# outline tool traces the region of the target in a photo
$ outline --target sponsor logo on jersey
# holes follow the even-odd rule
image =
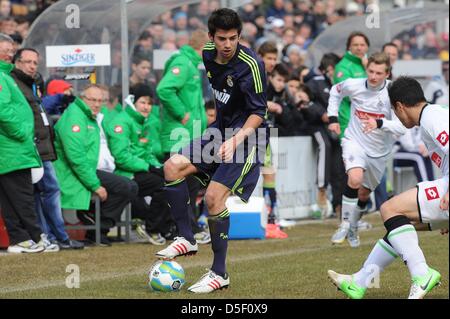
[[[442,159],[440,155],[435,152],[433,152],[432,156],[431,154],[431,159],[436,165],[436,166],[440,168],[442,164]]]
[[[139,139],[140,142],[146,144],[144,143],[148,143],[150,141],[146,138],[143,137]]]
[[[180,69],[177,67],[176,67],[172,69],[172,73],[175,75],[179,75],[180,73]]]
[[[364,120],[372,118],[375,119],[382,119],[386,116],[384,114],[380,114],[376,113],[367,112],[359,110],[357,110],[356,109],[355,114],[359,119]]]
[[[449,136],[447,132],[445,131],[444,131],[440,133],[437,137],[438,142],[443,146],[445,147],[447,144],[449,140]]]
[[[224,104],[226,104],[229,100],[231,96],[231,95],[225,92],[221,92],[215,89],[213,89],[213,92],[216,99],[217,100]]]
[[[116,125],[114,129],[114,132],[120,134],[124,131],[123,130],[122,126],[118,125]]]
[[[424,190],[427,198],[427,200],[432,201],[430,200],[435,200],[440,198],[437,188],[438,187],[429,187],[431,188],[427,188]]]
[[[340,78],[344,75],[343,72],[339,71],[336,76],[338,77],[336,78]]]
[[[80,133],[80,126],[76,125],[73,125],[72,128],[72,132],[78,133],[79,131]]]

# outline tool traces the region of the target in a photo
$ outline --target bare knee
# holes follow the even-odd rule
[[[383,222],[399,214],[400,213],[396,212],[395,206],[391,200],[389,200],[387,201],[381,205],[380,209],[380,213],[382,217]]]
[[[348,186],[349,186],[354,189],[358,189],[361,188],[363,181],[364,171],[361,169],[357,168],[349,171],[348,176]]]
[[[205,199],[208,209],[210,215],[214,215],[218,213],[225,205],[226,198],[223,193],[217,190],[212,189],[208,189],[205,195]]]
[[[166,181],[174,181],[183,177],[182,175],[183,167],[187,165],[179,158],[179,155],[175,155],[170,158],[164,163],[164,174]]]

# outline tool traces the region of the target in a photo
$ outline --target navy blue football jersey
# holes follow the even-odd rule
[[[264,119],[266,115],[267,111],[266,89],[267,83],[265,72],[264,64],[256,54],[251,50],[239,44],[236,52],[233,58],[226,64],[219,64],[214,61],[217,53],[214,42],[210,42],[205,45],[203,52],[203,60],[208,78],[215,98],[217,115],[215,124],[210,125],[219,129],[224,132],[226,128],[232,128],[234,129],[243,127],[249,116],[253,114],[257,115]],[[265,119],[260,127],[266,128]]]

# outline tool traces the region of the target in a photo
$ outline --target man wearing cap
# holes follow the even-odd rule
[[[0,202],[3,217],[9,237],[10,245],[7,252],[14,253],[29,253],[40,252],[44,250],[44,246],[39,244],[42,231],[39,227],[34,205],[34,201],[31,169],[42,165],[38,152],[34,143],[34,128],[33,113],[24,96],[10,75],[10,73],[14,67],[11,63],[14,54],[13,41],[9,36],[0,33],[0,155]]]
[[[153,245],[165,245],[166,239],[160,234],[168,232],[169,223],[171,218],[168,205],[163,193],[164,181],[162,165],[156,158],[152,149],[153,141],[152,141],[149,118],[152,108],[152,93],[149,87],[143,84],[138,84],[130,88],[130,93],[134,98],[134,103],[129,102],[128,106],[108,123],[106,131],[111,147],[111,152],[115,160],[115,174],[133,179],[139,186],[138,198],[133,203],[133,216],[145,219],[145,236]],[[144,198],[151,196],[150,206],[144,204]]]

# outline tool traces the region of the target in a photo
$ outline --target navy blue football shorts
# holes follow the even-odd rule
[[[231,162],[223,162],[217,154],[222,143],[222,139],[205,139],[205,136],[192,141],[189,145],[181,149],[179,153],[189,159],[192,164],[199,170],[194,176],[199,180],[202,185],[206,187],[210,181],[214,181],[223,185],[230,189],[231,193],[239,197],[243,201],[247,203],[256,186],[260,175],[260,170],[265,158],[266,149],[267,145],[260,145],[256,142],[247,140],[237,147]]]

